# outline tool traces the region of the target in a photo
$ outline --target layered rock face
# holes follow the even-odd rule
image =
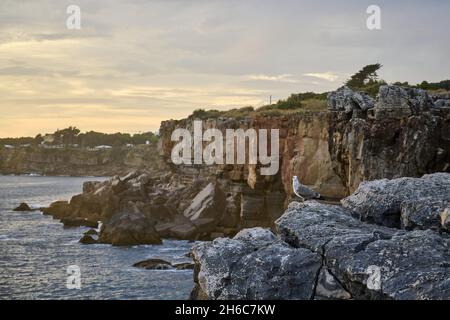
[[[156,145],[139,145],[131,148],[125,147],[117,147],[107,150],[91,150],[79,148],[63,149],[51,149],[40,147],[23,147],[11,149],[0,147],[0,173],[5,174],[23,174],[36,173],[44,175],[90,176],[111,176],[125,174],[134,169],[155,168],[159,162],[163,166],[157,154]]]
[[[292,179],[294,175],[298,176],[301,182],[329,198],[342,198],[345,194],[340,178],[334,173],[328,149],[328,123],[326,112],[306,112],[301,114],[273,116],[257,116],[242,119],[222,118],[208,119],[203,121],[203,130],[212,128],[220,130],[223,134],[225,146],[226,129],[254,129],[258,131],[262,129],[279,129],[279,144],[280,164],[278,173],[273,176],[261,176],[259,165],[208,165],[186,166],[174,166],[173,170],[185,180],[191,180],[198,177],[209,177],[214,176],[226,181],[232,186],[226,193],[231,193],[233,197],[241,199],[240,203],[235,203],[240,207],[243,215],[250,210],[266,210],[268,218],[280,216],[284,207],[285,198],[292,196]],[[181,128],[193,131],[193,117],[177,121],[166,121],[162,123],[160,131],[160,154],[170,164],[171,151],[176,142],[171,141],[171,134],[176,129]],[[257,212],[249,212],[248,216],[261,214]],[[265,208],[255,209],[262,204]],[[266,206],[277,206],[273,209]]]
[[[344,207],[311,201],[302,203],[292,202],[283,216],[276,221],[277,230],[276,235],[266,229],[257,228],[243,230],[232,239],[217,239],[212,242],[199,244],[194,247],[193,252],[195,264],[195,287],[192,293],[193,299],[450,299],[450,240],[448,226],[439,214],[432,217],[425,211],[410,209],[409,213],[428,221],[428,227],[422,223],[419,228],[400,229],[369,223],[367,217],[384,215],[389,202],[390,210],[400,221],[405,208],[417,201],[417,196],[426,190],[430,183],[441,186],[441,194],[450,194],[450,174],[443,173],[426,176],[405,184],[404,178],[389,181],[391,187],[396,189],[400,196],[374,187],[388,181],[375,181],[370,193],[366,192],[367,186],[343,201]],[[448,205],[441,204],[440,213],[448,212]],[[375,201],[375,195],[384,199],[380,204]],[[433,201],[439,201],[440,196],[432,197]]]
[[[329,120],[329,140],[331,160],[336,173],[340,176],[346,188],[348,193],[352,193],[362,181],[386,178],[393,178],[405,176],[418,177],[429,172],[450,171],[450,108],[447,104],[447,100],[440,96],[432,98],[423,90],[398,87],[399,86],[381,86],[376,101],[363,93],[355,92],[346,87],[342,88],[328,95],[328,103],[330,111]]]

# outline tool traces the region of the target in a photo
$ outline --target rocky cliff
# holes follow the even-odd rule
[[[241,229],[255,227],[274,227],[274,221],[282,214],[289,203],[296,198],[292,196],[292,176],[298,176],[301,182],[319,192],[328,200],[340,199],[354,191],[362,181],[403,176],[417,177],[425,173],[449,170],[450,141],[449,110],[445,103],[438,105],[425,91],[388,86],[382,86],[377,101],[361,92],[356,92],[344,87],[329,95],[329,112],[301,112],[271,116],[257,113],[240,119],[224,117],[205,119],[202,124],[203,129],[214,128],[224,133],[226,129],[279,129],[280,169],[277,174],[270,176],[261,175],[261,166],[232,164],[220,165],[173,165],[171,158],[172,149],[176,142],[171,140],[172,131],[181,128],[193,131],[193,117],[177,121],[172,120],[161,123],[158,154],[153,150],[154,159],[145,170],[139,170],[122,177],[117,176],[107,182],[86,184],[83,193],[74,197],[70,201],[48,209],[48,213],[69,222],[74,219],[100,220],[104,222],[99,241],[116,244],[129,244],[158,242],[160,238],[199,239],[207,240],[223,236],[233,236]],[[388,209],[383,215],[362,212],[369,222],[379,222],[388,227],[401,225],[399,218]],[[408,207],[417,208],[419,204],[409,203]],[[409,220],[409,225],[418,225],[415,221]],[[138,223],[149,228],[137,228]]]
[[[408,176],[415,177],[428,173],[450,170],[450,106],[450,101],[441,96],[430,97],[425,90],[398,87],[394,86],[381,86],[376,100],[363,93],[353,91],[344,87],[330,94],[328,98],[329,111],[329,141],[331,160],[334,170],[338,174],[349,193],[353,192],[362,181],[384,178],[392,178]]]
[[[8,148],[0,147],[0,174],[29,174],[33,173],[45,175],[90,176],[113,176],[119,174],[125,174],[131,170],[136,169],[141,169],[156,166],[160,160],[157,155],[156,146],[146,145],[141,145],[130,148],[126,147],[116,147],[106,150],[91,150],[80,148],[73,148],[53,149],[41,147],[26,147]]]

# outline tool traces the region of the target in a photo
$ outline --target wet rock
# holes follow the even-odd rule
[[[97,240],[96,240],[90,235],[85,234],[79,241],[80,243],[85,244],[93,244],[97,243]]]
[[[84,231],[84,235],[97,236],[98,234],[97,230],[93,229],[91,229],[89,230],[85,232]]]
[[[160,238],[154,227],[155,222],[141,214],[129,213],[119,213],[116,214],[102,225],[99,237],[99,243],[108,243],[119,246],[129,246],[143,244],[160,244],[162,243]]]
[[[434,201],[446,200],[450,200],[450,173],[436,173],[434,174],[426,175],[421,178],[402,178],[390,180],[384,179],[361,183],[358,189],[350,196],[341,201],[342,205],[357,214],[362,220],[382,225],[393,227],[401,227],[401,209],[402,203],[404,208],[404,222],[409,226],[408,220],[411,212],[416,210],[413,204],[408,204],[421,198],[428,197]],[[414,224],[414,222],[420,212],[417,212],[410,222]],[[425,210],[421,213],[426,214]]]
[[[142,261],[133,264],[134,267],[143,268],[149,270],[162,270],[173,269],[173,267],[171,263],[161,259],[150,259]]]
[[[192,263],[187,262],[183,263],[173,264],[173,267],[177,269],[178,270],[190,270],[194,269],[194,266],[196,266]]]
[[[29,211],[33,211],[29,206],[29,205],[25,203],[21,203],[19,206],[12,210],[15,211],[22,211],[20,212]]]

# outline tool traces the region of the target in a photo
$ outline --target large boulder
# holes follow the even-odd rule
[[[162,243],[160,238],[154,227],[154,221],[141,214],[129,213],[117,213],[102,225],[98,241],[100,243],[108,243],[119,246],[129,246],[143,244],[160,244]]]
[[[408,219],[418,220],[418,214],[429,215],[426,211],[417,208],[407,204],[411,202],[417,202],[420,198],[429,197],[429,200],[437,201],[450,200],[450,173],[434,173],[436,174],[425,175],[421,178],[408,178],[408,177],[390,180],[386,179],[365,182],[361,183],[357,190],[350,196],[340,201],[342,205],[357,214],[362,220],[391,227],[401,227],[402,205],[403,207],[403,223],[405,227],[409,227]],[[421,226],[426,227],[427,223]],[[446,207],[442,207],[442,212]]]
[[[310,299],[314,291],[315,277],[321,265],[321,259],[319,255],[303,248],[293,248],[281,241],[277,240],[274,234],[267,229],[255,228],[241,231],[232,239],[219,238],[210,243],[203,243],[194,247],[193,252],[194,260],[198,267],[195,276],[195,287],[190,297],[196,299],[208,298],[213,299],[245,299],[249,300],[262,299]]]

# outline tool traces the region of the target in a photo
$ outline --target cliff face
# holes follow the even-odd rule
[[[39,147],[25,147],[10,149],[4,148],[0,148],[0,172],[3,174],[22,174],[35,173],[47,175],[59,175],[82,176],[90,175],[97,176],[112,176],[118,174],[124,174],[133,169],[140,169],[152,167],[162,163],[157,155],[156,146],[146,145],[140,145],[132,148],[120,147],[114,148],[107,150],[91,150],[74,148],[68,149],[50,149]]]
[[[245,130],[252,128],[256,130],[263,129],[279,129],[280,166],[277,174],[272,176],[261,176],[259,165],[243,165],[233,164],[223,165],[173,166],[173,170],[184,181],[199,179],[213,179],[219,181],[223,190],[228,196],[228,207],[241,222],[240,227],[248,227],[265,225],[270,226],[275,219],[280,216],[292,194],[292,176],[297,175],[304,184],[308,185],[325,196],[335,198],[340,198],[345,195],[345,191],[338,176],[333,172],[328,144],[328,126],[326,113],[304,113],[286,116],[259,116],[251,117],[240,120],[229,118],[220,118],[203,120],[203,130],[212,128],[221,130],[224,138],[226,129],[241,129]],[[177,121],[166,121],[161,124],[159,146],[160,154],[167,162],[171,163],[170,155],[173,147],[177,142],[171,141],[171,133],[178,128],[184,128],[192,132],[194,119],[190,118]]]
[[[252,128],[256,130],[263,129],[279,129],[280,147],[280,167],[278,173],[273,176],[262,176],[259,171],[259,167],[252,165],[217,165],[192,167],[178,166],[173,168],[181,175],[193,176],[191,174],[202,175],[215,174],[234,182],[241,182],[256,190],[260,184],[268,184],[288,195],[292,195],[292,176],[297,175],[302,183],[311,187],[322,194],[328,197],[340,198],[344,195],[339,177],[333,172],[328,143],[328,118],[326,112],[312,113],[305,112],[291,115],[271,116],[257,116],[240,120],[228,118],[207,119],[203,121],[203,130],[214,128],[219,129],[225,138],[225,129],[247,129]],[[170,157],[172,149],[176,142],[171,142],[171,133],[178,128],[186,128],[192,132],[193,123],[194,119],[189,118],[178,121],[171,120],[161,123],[159,147],[160,154],[167,162],[171,163]]]
[[[450,170],[450,110],[439,96],[436,105],[433,100],[425,91],[417,89],[406,89],[394,86],[382,86],[376,100],[362,94],[354,92],[344,87],[329,95],[328,102],[330,108],[329,121],[329,140],[331,159],[335,171],[341,178],[349,194],[353,192],[362,181],[384,178],[394,178],[406,176],[418,177],[428,173]]]

